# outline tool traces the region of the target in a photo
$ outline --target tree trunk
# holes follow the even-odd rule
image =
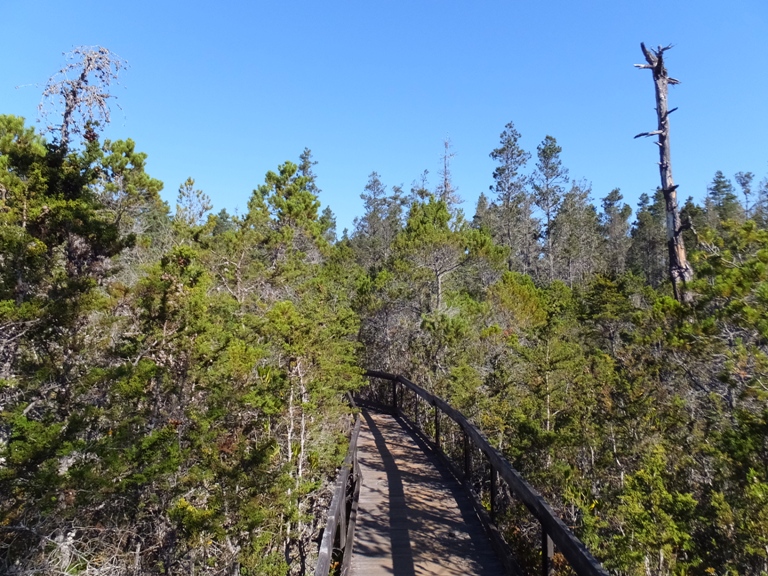
[[[682,233],[682,226],[678,208],[676,189],[672,176],[669,128],[669,115],[677,109],[668,110],[667,97],[669,84],[679,84],[678,80],[669,77],[663,61],[663,54],[672,45],[652,50],[647,49],[643,42],[641,46],[647,64],[634,65],[639,68],[652,70],[655,86],[656,106],[658,122],[657,130],[639,134],[634,137],[657,135],[660,157],[659,164],[662,190],[664,194],[666,206],[667,238],[669,261],[669,273],[673,286],[676,299],[681,302],[691,302],[692,295],[685,286],[693,279],[693,271],[687,259]]]

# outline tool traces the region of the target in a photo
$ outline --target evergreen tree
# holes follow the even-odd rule
[[[177,197],[176,210],[174,221],[182,227],[193,228],[201,225],[204,221],[204,217],[212,208],[210,197],[201,190],[195,188],[195,180],[189,177],[179,188]]]
[[[380,267],[390,256],[394,239],[401,228],[402,210],[405,202],[400,187],[394,187],[391,194],[387,196],[387,189],[376,172],[372,172],[361,196],[364,202],[364,215],[354,221],[355,229],[352,239],[352,244],[358,257],[358,262],[365,268]]]
[[[683,236],[686,246],[691,246],[694,250],[698,247],[700,239],[697,234],[708,227],[708,217],[705,209],[695,203],[692,197],[689,196],[680,212],[682,222],[684,226]]]
[[[630,228],[629,219],[632,212],[630,206],[622,203],[623,197],[619,189],[615,188],[607,196],[602,199],[603,212],[600,219],[603,236],[605,240],[605,251],[607,270],[612,276],[617,276],[625,272],[627,256],[630,245],[629,232]]]
[[[627,258],[627,264],[629,269],[638,274],[643,275],[650,284],[657,287],[663,283],[667,276],[668,260],[665,226],[665,208],[663,195],[662,191],[657,191],[653,198],[653,204],[647,194],[641,194],[631,232],[631,241]]]
[[[322,258],[320,250],[326,243],[317,241],[322,239],[323,226],[318,217],[320,203],[316,196],[309,188],[312,182],[311,176],[302,175],[298,165],[288,161],[278,167],[278,172],[268,171],[264,183],[255,190],[252,201],[265,204],[272,218],[270,229],[277,233],[269,236],[275,264],[279,267],[288,262],[294,251],[309,261],[317,261]]]
[[[221,209],[214,217],[215,221],[214,228],[212,232],[215,235],[219,235],[233,229],[234,225],[234,221],[232,217],[226,209]]]
[[[298,167],[299,175],[307,179],[306,188],[310,192],[316,196],[320,196],[321,190],[317,187],[316,180],[316,176],[313,167],[319,163],[313,159],[311,150],[306,147],[300,155]]]
[[[589,200],[590,189],[586,185],[574,183],[571,188],[563,197],[560,208],[552,222],[552,245],[555,278],[562,280],[570,287],[587,282],[597,272],[604,269],[601,234],[597,212]]]
[[[329,206],[326,206],[323,210],[320,217],[320,221],[322,229],[322,237],[330,244],[336,243],[336,218],[333,212]]]
[[[751,214],[756,223],[762,228],[768,228],[768,178],[764,178],[760,183],[755,201]]]
[[[491,213],[492,206],[484,192],[481,192],[478,198],[472,222],[473,227],[480,229],[484,228],[490,231],[495,227],[494,219]]]
[[[719,227],[723,221],[728,220],[742,221],[744,212],[735,193],[735,190],[730,180],[725,177],[722,172],[718,170],[707,190],[707,199],[705,204],[709,225],[715,228]]]
[[[544,225],[542,234],[544,241],[543,250],[547,265],[544,269],[543,277],[550,281],[555,278],[555,258],[552,235],[552,226],[564,194],[564,186],[568,181],[568,170],[562,166],[560,155],[562,148],[558,146],[555,138],[548,135],[537,148],[537,159],[536,169],[532,177],[533,195],[533,202],[544,215]]]
[[[508,270],[526,273],[533,273],[538,259],[538,238],[540,234],[540,225],[532,216],[532,199],[526,189],[526,177],[520,173],[530,158],[530,154],[522,150],[518,143],[520,136],[513,124],[509,122],[500,136],[500,146],[490,153],[490,157],[498,163],[493,175],[496,184],[490,188],[497,194],[493,209],[493,226],[489,227],[495,241],[509,250]]]
[[[107,211],[124,234],[142,234],[149,226],[148,220],[153,211],[160,203],[159,194],[163,187],[163,183],[150,177],[145,171],[147,154],[136,151],[134,140],[129,139],[113,141],[106,140],[101,148],[101,153],[95,181],[90,187],[97,193],[105,211]]]
[[[439,173],[440,181],[435,192],[435,196],[446,204],[453,213],[456,208],[462,201],[458,194],[458,189],[453,185],[450,167],[451,160],[455,157],[450,139],[445,139],[443,143],[444,147],[444,151],[441,157],[441,167]]]
[[[735,178],[741,189],[744,199],[744,211],[745,219],[751,219],[750,198],[752,194],[752,182],[754,178],[754,174],[751,172],[739,172],[735,174]]]
[[[398,259],[409,267],[409,271],[416,290],[415,300],[420,303],[420,310],[426,313],[444,310],[446,284],[452,275],[467,259],[466,245],[463,222],[453,222],[448,206],[443,201],[431,196],[427,202],[416,202],[411,205],[406,225],[402,233],[398,236],[395,247]]]

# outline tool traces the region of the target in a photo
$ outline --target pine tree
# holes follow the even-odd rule
[[[358,261],[363,267],[369,269],[381,266],[390,257],[393,243],[396,235],[402,227],[402,209],[405,203],[400,187],[394,187],[391,194],[387,195],[387,188],[381,181],[378,173],[372,172],[361,196],[364,202],[364,215],[354,221],[355,229],[352,239],[352,244],[357,255]]]
[[[587,185],[574,183],[571,188],[563,197],[561,205],[552,223],[552,246],[555,278],[562,280],[570,287],[587,282],[597,272],[604,269],[601,234],[597,212],[589,200],[590,190]]]
[[[527,178],[520,173],[531,156],[518,146],[520,135],[510,121],[506,126],[500,137],[500,146],[489,154],[498,164],[493,173],[495,185],[490,188],[497,194],[492,211],[493,215],[493,226],[489,228],[495,241],[509,250],[508,270],[532,274],[537,264],[539,250],[537,241],[540,233],[540,225],[532,216],[532,199],[526,189]]]
[[[458,194],[458,188],[453,185],[450,166],[452,160],[456,155],[452,150],[452,144],[449,138],[443,141],[444,151],[441,157],[441,167],[439,173],[440,181],[435,192],[435,196],[446,204],[451,212],[455,211],[457,205],[461,203],[462,201]]]
[[[478,198],[472,222],[473,227],[480,229],[485,229],[489,231],[495,227],[495,223],[491,213],[492,206],[484,192],[481,192]]]
[[[662,191],[657,191],[653,199],[653,204],[647,194],[641,195],[635,215],[636,219],[631,230],[631,241],[627,258],[627,266],[636,273],[644,276],[649,283],[656,287],[662,284],[666,277],[668,254],[666,245],[664,197]]]
[[[768,178],[764,178],[760,183],[754,205],[752,211],[752,217],[761,228],[768,228]]]
[[[311,150],[306,147],[300,155],[298,167],[298,174],[307,179],[306,189],[316,196],[319,196],[321,192],[316,183],[316,176],[313,167],[319,163],[313,159]]]
[[[177,197],[176,210],[174,217],[174,222],[183,227],[190,228],[194,228],[200,226],[204,221],[204,217],[212,208],[210,197],[201,190],[195,188],[195,181],[190,177],[180,186]]]
[[[543,237],[544,241],[544,254],[547,264],[543,277],[549,281],[555,278],[555,258],[552,235],[552,226],[564,193],[564,186],[568,181],[568,170],[562,166],[560,155],[562,148],[558,146],[555,138],[548,135],[537,148],[537,159],[536,169],[532,177],[533,192],[533,201],[544,215]]]
[[[743,221],[743,209],[740,205],[733,186],[730,180],[726,178],[722,172],[718,170],[715,174],[712,181],[707,190],[707,200],[705,207],[707,214],[709,225],[714,228],[719,228],[725,220]]]
[[[745,219],[751,219],[750,198],[752,194],[752,183],[754,179],[754,174],[751,172],[738,172],[734,176],[741,189],[744,199],[744,209]]]
[[[329,206],[326,206],[323,210],[320,217],[320,221],[322,229],[322,237],[330,244],[336,243],[336,219],[335,215]]]
[[[617,276],[625,272],[627,255],[630,244],[629,232],[630,228],[629,219],[633,210],[626,204],[622,204],[623,197],[619,189],[615,188],[607,196],[602,199],[603,212],[601,216],[601,224],[605,245],[605,253],[607,261],[607,271],[613,276]]]

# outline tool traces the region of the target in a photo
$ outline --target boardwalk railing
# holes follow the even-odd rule
[[[578,576],[607,576],[607,572],[555,513],[536,490],[532,488],[512,466],[506,458],[490,444],[486,437],[462,414],[440,398],[430,393],[403,377],[376,371],[367,371],[366,376],[387,381],[392,385],[386,399],[395,415],[403,415],[403,394],[407,389],[417,395],[413,408],[415,418],[408,418],[410,424],[431,441],[432,445],[449,461],[459,459],[462,463],[458,472],[463,478],[465,485],[472,490],[473,482],[473,453],[482,452],[489,466],[481,468],[489,472],[489,503],[490,513],[483,518],[495,539],[501,539],[500,533],[495,524],[498,506],[499,482],[505,483],[510,493],[525,505],[541,526],[542,567],[541,574],[548,576],[553,570],[552,562],[555,546]],[[443,415],[458,426],[462,438],[460,454],[453,453],[442,444],[441,431],[449,422],[443,422]],[[510,572],[521,572],[514,558],[509,557],[507,545],[503,545],[508,557],[502,559]],[[419,397],[434,410],[433,419],[419,412]],[[472,492],[479,504],[478,493]],[[420,422],[429,423],[423,427]]]
[[[339,573],[343,576],[348,574],[350,565],[352,544],[354,537],[356,518],[360,489],[360,470],[357,454],[357,445],[361,422],[361,415],[357,414],[353,426],[348,450],[344,461],[337,476],[335,487],[328,511],[327,520],[320,545],[315,572],[315,576],[329,576],[333,564],[334,574]]]

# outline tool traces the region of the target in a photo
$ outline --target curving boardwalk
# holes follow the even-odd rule
[[[355,576],[424,576],[502,575],[506,572],[493,550],[469,497],[459,483],[443,469],[436,457],[422,441],[403,428],[391,415],[363,411],[364,418],[358,442],[358,452],[362,481],[350,571]]]

